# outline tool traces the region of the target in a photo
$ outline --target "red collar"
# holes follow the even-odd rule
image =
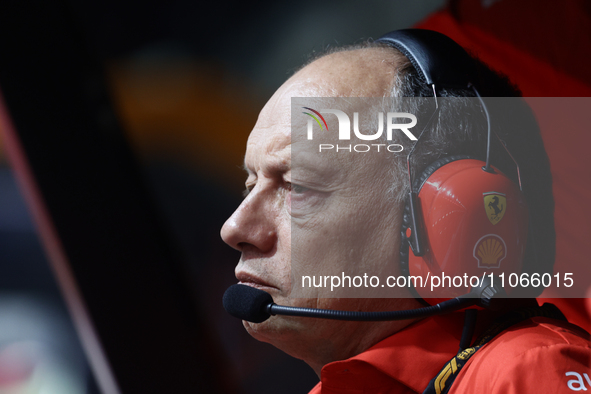
[[[462,313],[454,313],[445,315],[427,318],[414,323],[401,331],[383,340],[364,352],[349,359],[330,363],[324,366],[321,371],[322,393],[345,393],[384,392],[379,389],[389,387],[392,392],[413,392],[422,393],[431,379],[437,374],[447,361],[457,353],[463,325]],[[396,390],[398,384],[400,388]]]

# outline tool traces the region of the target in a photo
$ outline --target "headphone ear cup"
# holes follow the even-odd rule
[[[409,252],[409,229],[411,214],[408,203],[403,214],[400,257],[402,274],[427,281],[430,276],[431,284],[436,276],[440,278],[440,284],[432,292],[429,286],[421,286],[413,289],[414,294],[432,303],[466,294],[471,290],[465,279],[491,274],[495,275],[521,273],[527,235],[527,206],[523,195],[517,186],[507,177],[495,168],[493,172],[483,171],[484,162],[464,156],[450,156],[432,163],[417,179],[414,190],[418,192],[418,206],[422,213],[421,233],[424,252],[419,256]],[[464,278],[461,286],[444,278]]]
[[[408,278],[411,274],[409,264],[409,257],[411,252],[410,243],[410,232],[412,220],[411,216],[409,196],[407,195],[404,206],[401,231],[400,254],[400,264],[401,274]],[[441,158],[435,161],[425,168],[419,177],[415,178],[413,185],[413,190],[419,193],[427,179],[438,169],[447,164],[458,160],[467,159],[472,159],[472,157],[467,155],[454,155]],[[434,305],[436,300],[425,301],[418,293],[409,280],[409,289],[415,298],[425,305]],[[427,240],[422,240],[426,242]]]

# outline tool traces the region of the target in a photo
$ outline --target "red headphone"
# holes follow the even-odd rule
[[[402,229],[401,262],[404,274],[423,277],[423,282],[431,283],[429,276],[450,277],[449,281],[431,291],[431,286],[415,287],[416,295],[431,304],[462,295],[470,291],[464,284],[473,276],[479,277],[492,273],[497,276],[503,273],[507,279],[511,273],[521,274],[527,238],[528,212],[524,196],[516,184],[494,167],[491,172],[483,170],[485,162],[464,156],[451,156],[436,161],[426,168],[417,180],[418,204],[414,208],[418,223],[413,232],[411,204],[406,205]],[[420,250],[416,246],[414,239],[418,239]],[[458,277],[463,279],[460,285]]]
[[[528,208],[523,194],[515,183],[496,168],[489,165],[488,152],[486,162],[462,155],[445,157],[430,164],[411,184],[411,190],[405,206],[401,236],[400,258],[403,276],[420,276],[423,280],[409,283],[427,283],[426,287],[418,286],[412,289],[416,297],[433,304],[468,293],[471,288],[465,286],[471,278],[492,274],[496,276],[504,274],[506,279],[513,273],[518,274],[522,272],[528,228]],[[400,50],[411,62],[422,81],[432,88],[436,103],[437,88],[472,88],[480,100],[489,123],[488,149],[491,143],[490,118],[486,106],[471,83],[476,74],[473,60],[462,47],[446,36],[434,31],[411,29],[391,32],[377,40]],[[440,285],[431,291],[432,276],[438,276]],[[511,289],[506,286],[505,290],[509,293]]]

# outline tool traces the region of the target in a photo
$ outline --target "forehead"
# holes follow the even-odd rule
[[[291,158],[291,98],[296,97],[384,97],[390,93],[399,59],[393,51],[381,47],[334,53],[318,59],[300,70],[278,89],[264,107],[248,140],[245,164],[247,168],[254,170],[262,165],[261,160],[265,159],[275,166],[289,166]]]
[[[290,109],[291,95],[290,88],[284,85],[277,91],[265,106],[259,115],[259,117],[248,139],[245,160],[246,169],[255,171],[262,165],[261,160],[263,159],[273,162],[275,166],[289,166],[290,156],[291,134],[291,118]]]

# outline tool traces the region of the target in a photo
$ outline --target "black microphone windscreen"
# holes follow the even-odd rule
[[[240,319],[255,323],[260,323],[268,319],[271,315],[266,311],[266,306],[274,302],[270,294],[262,290],[245,285],[237,284],[229,287],[224,294],[223,299],[223,305],[226,311],[231,315]]]

